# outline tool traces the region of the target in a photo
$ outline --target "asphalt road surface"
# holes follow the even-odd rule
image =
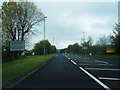
[[[29,76],[21,82],[12,88],[98,88],[102,89],[111,90],[114,88],[119,88],[120,78],[119,73],[120,69],[118,65],[118,60],[112,60],[96,58],[81,56],[69,54],[59,54],[54,57],[54,59],[49,62],[41,68],[36,71],[36,72]]]

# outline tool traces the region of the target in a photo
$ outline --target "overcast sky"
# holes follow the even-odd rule
[[[47,16],[46,23],[46,40],[47,38],[50,42],[52,44],[56,45],[56,46],[58,49],[65,48],[70,44],[79,43],[79,44],[81,43],[83,38],[83,33],[81,32],[85,32],[85,39],[87,40],[90,35],[95,43],[98,39],[99,37],[104,35],[108,36],[108,35],[112,34],[113,27],[118,21],[118,3],[116,2],[62,2],[34,2],[38,7],[38,8],[42,10],[43,13]],[[37,35],[33,35],[30,39],[31,44],[27,48],[31,49],[33,47],[34,43],[36,43],[43,39],[43,35],[44,27],[43,23],[39,25],[36,25],[34,29],[38,30],[38,34]],[[54,42],[53,40],[54,37]]]
[[[95,43],[98,39],[99,37],[104,35],[108,36],[108,35],[112,34],[113,27],[118,21],[118,3],[116,2],[77,2],[73,3],[67,2],[60,3],[56,2],[44,2],[46,3],[39,2],[35,2],[39,9],[41,9],[43,13],[47,16],[46,23],[46,39],[48,39],[51,43],[52,44],[56,45],[56,46],[58,49],[65,48],[70,44],[79,43],[81,43],[83,38],[83,33],[81,32],[85,32],[85,39],[87,40],[90,35]],[[43,33],[44,27],[43,29],[43,24],[36,26],[37,31],[38,29],[39,31],[38,35],[31,37],[31,45],[32,47],[33,43],[37,43],[39,41],[43,39]],[[54,41],[53,39],[54,37]]]

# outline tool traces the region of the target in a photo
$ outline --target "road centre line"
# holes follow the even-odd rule
[[[116,71],[120,71],[120,69],[111,69],[99,68],[86,68],[84,69],[93,70],[103,70]]]
[[[91,74],[81,67],[78,67],[89,76],[99,84],[104,88],[107,90],[111,90],[108,86],[103,83]]]
[[[76,65],[76,64],[72,59],[71,61],[72,63]]]
[[[68,56],[64,55],[67,59],[71,60]]]
[[[96,78],[84,69],[82,67],[78,67],[83,71],[94,80],[104,88],[107,90],[111,90],[109,87]],[[76,64],[72,59],[71,61],[72,63],[76,65]],[[68,57],[65,55],[68,59],[70,57]]]
[[[111,78],[103,77],[99,77],[99,79],[110,80],[120,80],[120,78]]]
[[[69,56],[68,59],[70,60]]]
[[[67,56],[66,55],[64,56],[68,58],[67,59],[71,60],[72,63],[76,65],[76,63]]]

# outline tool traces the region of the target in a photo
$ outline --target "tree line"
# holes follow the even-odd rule
[[[21,52],[17,51],[19,52],[10,51],[10,43],[11,39],[13,41],[20,41],[25,40],[25,44],[29,43],[27,42],[28,38],[27,38],[29,33],[29,35],[35,34],[36,30],[34,28],[36,24],[40,24],[44,19],[44,13],[39,9],[37,7],[33,2],[17,2],[14,1],[10,2],[3,2],[2,4],[0,15],[1,15],[0,20],[1,18],[0,22],[2,23],[2,29],[0,29],[0,32],[2,32],[2,54],[3,52],[2,57],[4,59],[8,59],[12,58],[12,54],[14,53],[15,55],[13,56],[17,57],[17,55]]]
[[[35,44],[32,50],[33,53],[34,51],[35,55],[43,55],[44,53],[44,43],[45,45],[45,54],[47,54],[56,53],[57,51],[56,46],[55,45],[51,45],[51,43],[47,40],[43,40]]]
[[[120,22],[119,24],[115,24],[113,32],[113,35],[105,36],[98,37],[100,38],[98,40],[95,44],[94,46],[92,42],[93,42],[92,37],[89,37],[87,41],[85,41],[80,45],[77,43],[76,43],[72,45],[70,45],[65,49],[60,52],[64,52],[73,53],[88,54],[90,53],[95,54],[113,54],[120,55]]]

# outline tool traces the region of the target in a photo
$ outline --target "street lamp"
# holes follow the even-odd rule
[[[82,32],[84,36],[84,37],[83,40],[84,38],[83,42],[85,43],[85,32]]]
[[[85,53],[86,46],[85,39],[85,32],[81,32],[83,33],[83,45],[84,55]]]
[[[47,16],[44,16],[44,56],[45,54],[45,18],[47,18]]]

